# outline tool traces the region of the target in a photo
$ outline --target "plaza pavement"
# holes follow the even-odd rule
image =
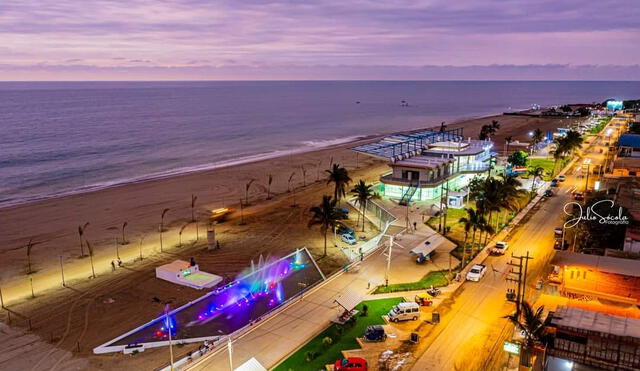
[[[233,364],[235,368],[254,356],[265,367],[272,368],[328,326],[343,309],[333,301],[348,289],[368,299],[373,298],[370,294],[376,286],[384,283],[389,239],[385,237],[381,242],[382,246],[363,261],[358,268],[348,272],[340,272],[309,292],[305,293],[303,297],[273,316],[257,324],[249,331],[233,339]],[[389,275],[389,283],[411,282],[416,281],[429,272],[435,270],[448,269],[450,261],[454,268],[458,263],[457,259],[451,258],[449,252],[456,246],[451,242],[443,238],[439,242],[433,262],[418,265],[409,251],[436,233],[421,222],[422,216],[418,209],[409,213],[410,227],[416,220],[417,230],[406,231],[396,236],[391,258],[391,269]],[[221,346],[192,365],[188,370],[229,370],[229,355],[225,346]],[[394,206],[390,211],[398,217],[393,230],[403,230],[406,223],[406,209],[402,206]],[[398,294],[375,295],[375,298],[405,296],[412,293],[396,293]]]

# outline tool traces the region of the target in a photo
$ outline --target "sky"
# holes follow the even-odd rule
[[[501,79],[550,80],[640,80],[640,8],[630,0],[316,0],[281,1],[237,0],[4,0],[0,2],[0,80],[198,80],[367,79],[418,80],[441,79],[490,80]]]

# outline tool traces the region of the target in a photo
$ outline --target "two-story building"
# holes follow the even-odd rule
[[[396,135],[368,145],[353,147],[354,150],[378,157],[387,157],[391,171],[381,176],[379,190],[382,196],[399,200],[402,205],[412,201],[436,201],[446,196],[448,207],[460,208],[467,193],[466,188],[472,178],[489,170],[490,160],[496,154],[490,151],[494,144],[490,141],[463,139],[461,128],[442,132],[428,131],[406,135]],[[420,138],[420,143],[416,142],[416,138]],[[394,143],[391,150],[388,146]]]

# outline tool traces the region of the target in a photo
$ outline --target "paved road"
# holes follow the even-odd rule
[[[553,229],[561,225],[564,204],[572,200],[572,193],[584,190],[585,178],[579,178],[580,171],[576,171],[577,165],[568,172],[567,180],[559,186],[557,195],[540,203],[532,212],[529,220],[525,222],[511,234],[509,239],[510,251],[503,257],[489,257],[486,261],[490,271],[480,283],[468,282],[464,284],[450,311],[442,317],[442,322],[429,337],[422,341],[432,342],[426,351],[414,366],[412,370],[475,370],[494,369],[496,357],[499,362],[503,359],[502,341],[511,337],[512,328],[503,316],[512,313],[515,308],[514,304],[505,300],[506,289],[515,287],[515,283],[507,282],[504,278],[504,273],[508,271],[511,254],[522,255],[528,251],[534,258],[529,265],[528,295],[533,295],[535,282],[553,253]],[[585,158],[591,158],[591,166],[601,163],[605,157],[599,151],[606,139],[595,140],[591,151],[585,152]],[[592,176],[589,181],[592,188],[596,177]]]

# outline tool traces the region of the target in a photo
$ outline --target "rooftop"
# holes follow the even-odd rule
[[[395,166],[401,166],[419,168],[425,168],[432,169],[443,165],[448,163],[452,163],[453,159],[449,158],[420,156],[410,157],[410,158],[394,162],[392,165]]]
[[[590,311],[584,309],[572,307],[559,306],[553,316],[551,323],[559,327],[579,329],[614,335],[622,337],[629,337],[640,338],[640,319],[637,319]]]
[[[640,134],[625,134],[621,135],[618,141],[618,146],[640,148]]]
[[[413,156],[422,152],[429,144],[446,141],[454,141],[462,139],[462,128],[455,128],[442,131],[431,129],[409,133],[392,135],[373,142],[357,146],[351,148],[352,150],[376,157],[388,159],[400,159]]]
[[[469,139],[465,141],[451,141],[437,142],[429,145],[425,152],[438,153],[438,154],[443,153],[457,155],[469,155],[481,153],[487,148],[491,148],[494,144],[490,141],[476,140]]]
[[[640,269],[638,269],[639,261],[606,256],[592,255],[575,253],[568,251],[556,251],[555,255],[551,261],[551,264],[561,266],[580,266],[593,268],[600,272],[616,274],[633,277],[640,277]]]
[[[172,262],[158,267],[158,268],[163,269],[163,270],[177,273],[181,271],[190,267],[190,263],[182,260],[176,260]]]

